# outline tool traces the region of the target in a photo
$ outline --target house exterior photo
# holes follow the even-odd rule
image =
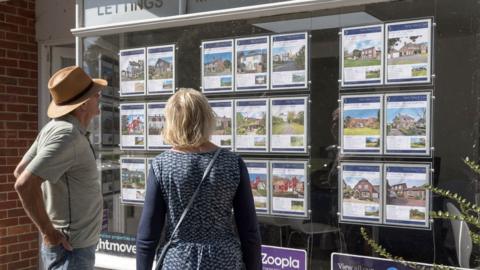
[[[426,54],[428,51],[428,47],[427,43],[422,43],[418,44],[412,43],[407,43],[405,42],[403,47],[399,49],[399,56],[408,56],[420,54]]]
[[[159,58],[155,64],[155,70],[156,68],[157,72],[164,73],[168,72],[172,72],[172,64],[160,58]]]
[[[220,60],[222,59],[218,59],[206,64],[205,67],[206,71],[210,72],[211,73],[223,72],[225,70],[225,66],[224,61]]]
[[[379,59],[380,59],[380,50],[378,50],[374,47],[369,47],[371,48],[366,48],[361,50],[361,56],[360,56],[362,60]]]
[[[346,119],[345,122],[345,128],[364,128],[362,127],[376,128],[378,127],[378,123],[377,118],[371,117],[370,118],[364,119],[354,118]]]
[[[405,194],[407,198],[411,199],[424,200],[426,199],[426,191],[424,188],[416,187],[411,187],[413,188],[408,188],[405,190]]]
[[[354,197],[361,200],[370,199],[370,200],[379,198],[378,186],[375,186],[370,183],[367,179],[362,179],[353,187],[354,193]]]

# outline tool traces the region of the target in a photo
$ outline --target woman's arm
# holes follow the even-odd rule
[[[243,260],[247,269],[262,269],[261,258],[261,241],[255,209],[255,207],[252,192],[250,186],[249,175],[245,164],[241,158],[239,158],[240,174],[240,182],[235,195],[233,203],[235,217],[242,249],[243,256]]]
[[[151,270],[156,250],[161,234],[165,219],[166,205],[161,192],[159,181],[154,174],[153,168],[152,166],[148,174],[145,202],[137,232],[136,247],[136,260],[137,270]]]

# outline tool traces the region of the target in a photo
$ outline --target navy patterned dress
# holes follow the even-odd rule
[[[248,178],[248,172],[242,158],[227,150],[222,149],[209,174],[203,183],[192,207],[187,214],[178,231],[173,243],[167,251],[162,269],[180,269],[184,270],[195,269],[261,269],[260,248],[261,244],[253,199]],[[153,160],[147,183],[147,192],[143,211],[137,235],[137,269],[151,269],[155,252],[164,224],[166,227],[166,235],[168,239],[200,181],[207,166],[215,152],[193,153],[187,153],[172,151],[166,151],[158,156]],[[233,225],[237,223],[237,231]]]

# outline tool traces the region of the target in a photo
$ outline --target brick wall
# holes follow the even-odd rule
[[[35,36],[35,0],[11,0],[0,3],[0,270],[38,269],[38,233],[35,227],[25,213],[13,187],[15,179],[12,173],[16,165],[36,136],[37,128],[37,47]]]

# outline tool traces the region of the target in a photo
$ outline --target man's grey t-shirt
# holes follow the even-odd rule
[[[81,248],[94,245],[98,242],[102,219],[103,203],[99,173],[96,164],[95,155],[86,136],[86,130],[80,124],[77,118],[71,115],[51,120],[40,132],[36,140],[24,157],[30,160],[26,170],[39,177],[46,180],[42,185],[44,200],[47,212],[55,228],[65,233],[68,237],[73,248]]]

